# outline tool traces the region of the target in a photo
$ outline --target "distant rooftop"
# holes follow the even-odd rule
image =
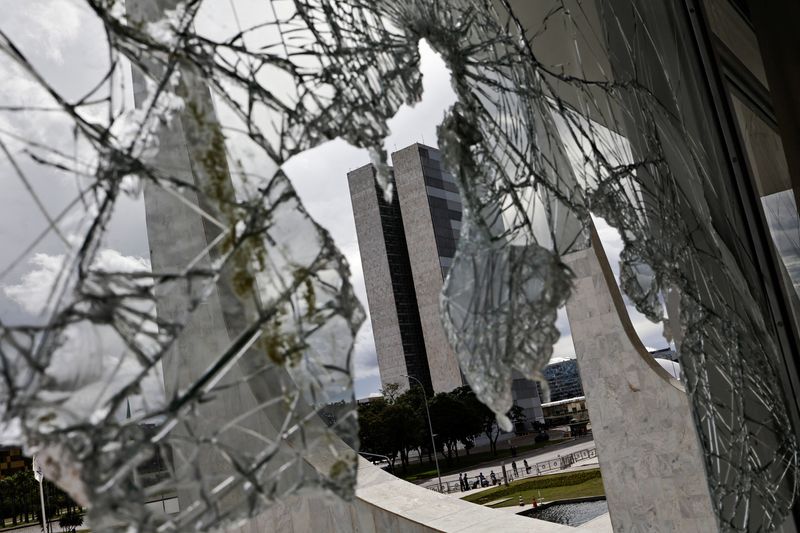
[[[561,405],[581,401],[585,401],[585,396],[578,396],[576,397],[570,398],[552,402],[543,403],[540,405],[544,408],[545,407],[549,407]]]

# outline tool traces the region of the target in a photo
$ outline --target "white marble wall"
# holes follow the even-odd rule
[[[409,381],[404,375],[408,374],[398,318],[379,207],[375,186],[374,171],[372,165],[366,165],[348,173],[348,180],[367,295],[382,384],[397,383],[404,389],[408,387]]]
[[[564,260],[576,272],[575,292],[566,306],[596,444],[614,532],[658,532],[709,533],[718,529],[708,489],[701,449],[691,415],[688,398],[680,384],[669,376],[648,354],[634,331],[598,239],[593,236],[593,248],[567,255]]]
[[[388,533],[398,532],[409,533],[453,532],[466,533],[500,532],[505,533],[569,533],[598,532],[609,533],[608,529],[575,528],[516,515],[507,511],[496,510],[461,500],[455,496],[442,495],[394,477],[365,461],[360,462],[356,497],[351,503],[332,498],[301,496],[290,498],[241,526],[229,529],[230,533],[262,533],[266,531],[285,533],[329,532]]]

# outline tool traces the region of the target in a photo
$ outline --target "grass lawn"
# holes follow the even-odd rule
[[[604,495],[604,489],[599,468],[574,472],[542,476],[512,482],[508,486],[496,487],[463,498],[464,500],[479,504],[483,504],[505,498],[511,497],[512,499],[492,507],[499,507],[518,506],[518,499],[521,494],[526,505],[531,504],[533,496],[541,497],[544,501],[550,501],[575,498]]]
[[[442,475],[462,471],[466,468],[489,461],[506,458],[511,459],[511,453],[509,449],[505,448],[497,451],[497,455],[493,457],[489,451],[477,453],[473,453],[468,456],[462,452],[457,460],[454,457],[454,465],[448,467],[445,459],[439,458],[439,464]],[[403,473],[398,460],[396,464],[396,475],[401,478],[410,481],[432,478],[436,476],[436,470],[433,464],[430,465],[426,462],[421,464],[415,463],[410,464],[406,473]],[[556,439],[517,447],[517,455],[518,457],[525,452],[557,444],[565,441],[567,439]]]

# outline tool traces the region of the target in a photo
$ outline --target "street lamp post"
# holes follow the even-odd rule
[[[438,480],[439,492],[442,493],[442,483],[434,437],[432,426],[431,419],[427,402],[427,396],[423,385],[420,380],[412,376],[406,375],[402,375],[402,376],[417,382],[422,389],[427,418],[431,437],[432,448],[437,474]]]

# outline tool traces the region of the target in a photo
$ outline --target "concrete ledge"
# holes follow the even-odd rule
[[[333,498],[309,496],[297,496],[279,504],[269,511],[252,519],[246,525],[228,530],[237,533],[260,533],[264,531],[299,532],[337,532],[382,533],[386,532],[421,533],[439,532],[482,533],[486,531],[560,533],[611,533],[610,523],[592,521],[579,527],[572,527],[503,512],[434,492],[392,476],[366,461],[361,460],[355,501],[346,502]]]

